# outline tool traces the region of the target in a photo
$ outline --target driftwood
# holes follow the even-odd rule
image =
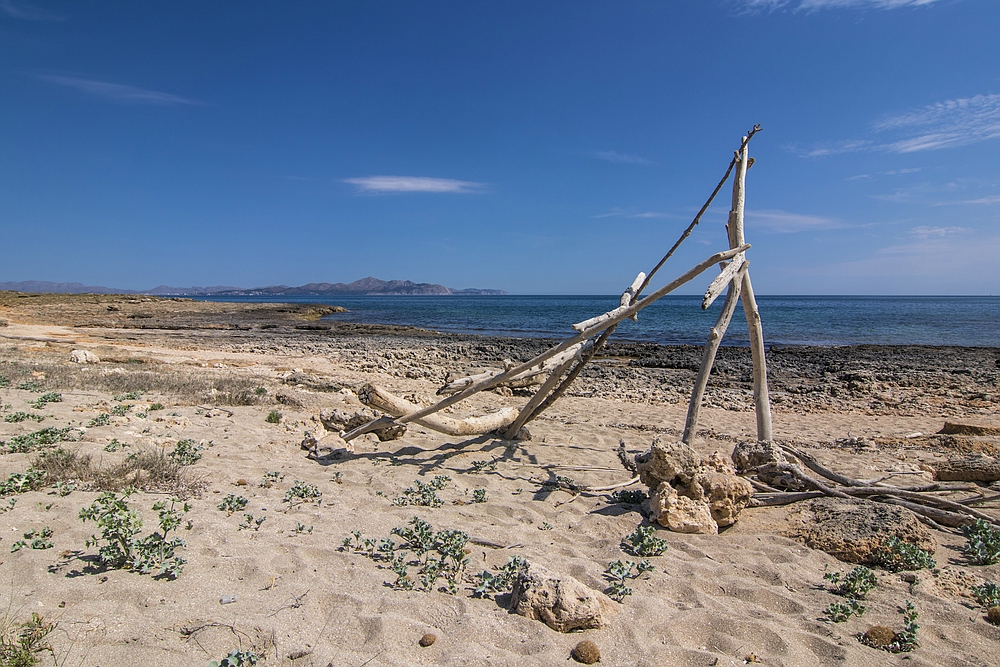
[[[489,389],[543,362],[573,346],[586,340],[638,312],[696,277],[712,266],[733,257],[749,248],[749,243],[742,246],[714,254],[676,279],[640,301],[623,310],[611,318],[583,331],[530,360],[489,378],[481,380],[433,405],[402,415],[394,420],[398,425],[422,419],[460,401],[477,392]],[[357,428],[343,435],[344,440],[348,441],[377,427],[378,420]]]
[[[983,456],[975,456],[961,459],[953,459],[935,466],[935,478],[944,481],[967,481],[992,482],[1000,480],[1000,459]]]
[[[448,435],[459,436],[478,435],[502,429],[511,423],[517,416],[516,409],[508,407],[487,415],[459,420],[440,415],[431,416],[413,421],[428,428]],[[358,391],[359,400],[365,404],[395,417],[414,412],[420,407],[402,398],[397,397],[374,385],[368,383]]]
[[[586,342],[573,346],[539,365],[513,377],[499,386],[518,388],[540,383],[537,377],[550,372],[567,361],[578,358],[592,346],[591,340]],[[479,381],[491,378],[496,375],[498,371],[486,372],[450,381],[436,391],[437,395],[449,395],[465,389]]]
[[[549,377],[521,410],[502,436],[505,440],[512,440],[516,438],[521,429],[530,418],[536,408],[555,387],[559,380],[569,369],[575,361],[575,357],[571,357],[552,371]]]
[[[712,282],[707,289],[703,298],[702,307],[703,310],[707,309],[713,303],[726,287],[741,270],[746,262],[742,258],[738,257],[725,266],[717,277]]]
[[[703,360],[696,379],[689,404],[682,441],[690,445],[693,440],[696,429],[698,416],[711,371],[717,352],[740,297],[742,278],[748,267],[748,262],[744,262],[739,266],[740,270],[736,274],[730,273],[730,285],[726,300],[715,325],[711,330],[703,354]],[[728,266],[737,265],[735,261]]]
[[[984,520],[992,525],[1000,527],[1000,520],[967,505],[979,499],[955,500],[932,495],[936,492],[979,491],[974,485],[950,485],[937,483],[915,487],[898,487],[882,483],[870,484],[833,471],[820,464],[812,457],[794,448],[781,445],[782,451],[794,457],[816,474],[841,486],[832,487],[804,473],[796,464],[778,464],[778,468],[788,472],[818,490],[807,492],[788,492],[760,493],[754,496],[751,505],[758,507],[788,504],[826,495],[838,497],[862,497],[873,501],[891,504],[907,508],[928,524],[940,530],[942,525],[956,528],[968,525],[976,519]]]

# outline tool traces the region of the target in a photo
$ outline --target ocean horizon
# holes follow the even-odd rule
[[[1000,296],[829,296],[757,295],[767,345],[807,345],[834,346],[862,344],[1000,347]],[[348,311],[325,316],[326,321],[410,326],[447,333],[524,337],[564,338],[576,333],[570,325],[618,307],[619,295],[524,295],[482,296],[458,295],[404,296],[384,295],[374,296],[342,295],[326,297],[308,296],[198,296],[199,300],[236,302],[317,303],[342,306]],[[703,345],[725,298],[721,297],[707,310],[701,310],[701,295],[668,295],[640,312],[638,322],[624,321],[615,334],[616,339],[674,345]],[[747,328],[742,308],[737,308],[722,345],[748,346]]]

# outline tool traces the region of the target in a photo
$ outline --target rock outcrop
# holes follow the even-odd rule
[[[559,632],[598,628],[603,625],[607,614],[616,610],[616,605],[605,595],[589,588],[570,576],[557,574],[535,564],[527,564],[518,574],[514,583],[510,607],[518,614],[527,618],[540,621]]]

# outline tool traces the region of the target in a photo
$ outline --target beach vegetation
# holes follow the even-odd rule
[[[974,565],[992,565],[1000,562],[1000,530],[983,519],[976,519],[972,524],[962,529],[967,541],[963,549],[963,553]]]
[[[275,410],[271,410],[266,417],[265,419],[266,423],[279,424],[282,418],[282,415],[279,411]]]
[[[621,491],[616,491],[611,494],[611,500],[613,503],[628,504],[640,504],[648,498],[646,491],[636,490],[619,490]]]
[[[128,569],[137,573],[176,578],[183,570],[186,560],[176,555],[176,550],[186,544],[181,538],[169,536],[180,527],[183,515],[190,511],[190,505],[175,498],[155,502],[151,508],[158,514],[159,531],[154,531],[139,539],[139,535],[143,524],[139,512],[128,504],[130,491],[120,494],[105,492],[89,506],[82,509],[79,516],[83,522],[94,521],[102,533],[100,537],[92,536],[86,542],[87,547],[98,546],[100,559],[106,566],[117,569]]]
[[[405,489],[401,495],[393,500],[393,504],[399,506],[412,506],[437,507],[443,505],[444,501],[437,496],[437,491],[442,489],[452,480],[447,476],[435,476],[430,483],[425,483],[418,480],[414,480],[414,485]]]
[[[284,478],[284,475],[278,471],[271,472],[268,472],[264,474],[259,485],[260,488],[270,488],[282,479]]]
[[[48,403],[62,402],[62,396],[60,393],[52,392],[44,393],[44,394],[34,401],[28,403],[32,408],[38,410],[43,409]]]
[[[993,607],[1000,606],[1000,586],[992,582],[986,582],[972,588],[972,592],[978,603],[987,609]]]
[[[90,428],[99,427],[108,425],[111,421],[109,413],[101,413],[89,421],[87,425],[89,429]]]
[[[45,475],[44,471],[30,466],[25,472],[21,473],[16,472],[10,474],[6,480],[0,481],[0,496],[6,496],[20,494],[29,491],[36,490],[41,487],[45,479]]]
[[[610,585],[607,591],[608,595],[617,602],[622,603],[625,597],[631,595],[633,591],[627,584],[629,580],[634,579],[654,569],[648,560],[637,562],[617,560],[609,564],[604,574]]]
[[[25,391],[29,391],[39,393],[43,392],[45,388],[44,385],[36,380],[27,380],[22,382],[17,385],[17,389]]]
[[[827,572],[823,578],[836,586],[830,592],[843,597],[855,600],[863,600],[869,592],[877,586],[878,580],[874,572],[865,566],[857,566],[845,574],[838,572]]]
[[[109,413],[113,416],[117,416],[124,417],[132,410],[133,406],[132,404],[120,404],[112,407]]]
[[[10,608],[0,619],[0,667],[30,667],[39,663],[41,654],[48,653],[55,659],[53,650],[46,638],[56,627],[55,623],[45,622],[42,616],[33,612],[29,621],[15,622],[11,617]]]
[[[824,615],[831,621],[835,623],[845,622],[854,615],[862,616],[867,608],[857,599],[848,599],[843,602],[835,602],[828,605],[824,611]]]
[[[235,512],[243,510],[248,505],[248,499],[242,496],[238,496],[234,494],[229,494],[219,503],[217,507],[220,511],[225,511],[229,517]]]
[[[208,667],[251,667],[258,664],[258,657],[254,652],[247,650],[233,650],[220,661],[213,661],[208,664]]]
[[[194,440],[190,439],[184,439],[177,442],[174,450],[167,455],[171,461],[175,462],[178,466],[187,466],[192,465],[202,458],[201,451],[205,448],[201,445],[196,445]]]
[[[627,552],[639,557],[658,556],[662,555],[668,548],[667,542],[661,538],[655,536],[655,529],[651,526],[640,526],[632,533],[625,537],[622,543],[622,548]]]
[[[289,503],[293,507],[298,504],[309,502],[314,502],[321,498],[322,493],[315,485],[296,480],[293,485],[286,493],[283,502]]]
[[[478,488],[473,490],[472,495],[472,503],[483,503],[487,501],[487,492],[485,488]]]
[[[484,570],[478,577],[478,582],[473,592],[472,597],[483,598],[493,594],[502,594],[510,592],[513,587],[514,581],[520,571],[527,566],[527,562],[522,556],[514,556],[509,558],[508,562],[502,566],[494,573]]]
[[[131,401],[140,400],[144,392],[136,390],[137,391],[131,391],[114,395],[112,399],[117,402]]]
[[[159,449],[144,449],[131,453],[120,462],[106,467],[95,466],[90,455],[70,452],[60,447],[42,452],[31,465],[44,473],[43,481],[47,484],[72,483],[80,487],[95,491],[119,491],[130,488],[151,492],[164,492],[183,497],[191,495],[203,486],[204,482],[199,478],[182,474],[182,467]]]
[[[251,513],[245,513],[243,522],[239,523],[238,530],[244,530],[252,528],[255,532],[259,532],[262,525],[265,521],[267,517],[265,516],[255,518]]]
[[[891,572],[920,570],[921,569],[932,569],[936,567],[936,562],[930,552],[910,543],[902,541],[898,536],[892,536],[881,543],[873,553],[873,563]]]
[[[163,410],[165,406],[161,403],[155,402],[150,404],[146,412],[158,411]]]
[[[40,415],[18,411],[4,416],[4,422],[9,423],[18,423],[29,420],[32,420],[36,422],[41,422],[46,418],[42,415]]]
[[[117,438],[112,438],[111,441],[102,449],[106,452],[115,452],[127,447],[128,447],[128,443],[123,443],[117,440]]]
[[[51,540],[53,533],[53,529],[47,526],[39,530],[30,530],[22,534],[23,539],[15,541],[11,547],[11,553],[16,552],[23,548],[30,548],[34,550],[40,550],[49,549],[53,547]]]
[[[492,472],[496,470],[499,459],[495,458],[489,461],[485,460],[478,460],[472,461],[469,472],[472,474],[483,474],[487,472]]]
[[[904,623],[902,631],[894,632],[884,626],[875,626],[863,634],[858,636],[859,641],[868,646],[893,653],[909,652],[918,646],[917,633],[919,626],[917,622],[918,614],[912,602],[907,601],[904,607],[900,607],[898,611],[902,614]]]
[[[4,444],[8,453],[26,453],[36,449],[53,445],[63,441],[72,440],[71,428],[47,427],[31,433],[13,437]]]

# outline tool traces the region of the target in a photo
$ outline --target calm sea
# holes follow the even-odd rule
[[[854,296],[757,296],[767,344],[809,345],[904,344],[1000,347],[1000,297],[876,297]],[[219,301],[321,303],[344,306],[349,312],[328,316],[329,320],[414,326],[438,331],[524,337],[568,337],[575,333],[570,325],[617,307],[618,296],[510,296],[362,296],[312,297],[203,297]],[[721,297],[706,311],[700,310],[701,295],[669,295],[641,311],[638,322],[624,321],[616,333],[615,338],[671,344],[703,344],[725,298]],[[748,345],[747,332],[742,309],[738,307],[723,344]]]

